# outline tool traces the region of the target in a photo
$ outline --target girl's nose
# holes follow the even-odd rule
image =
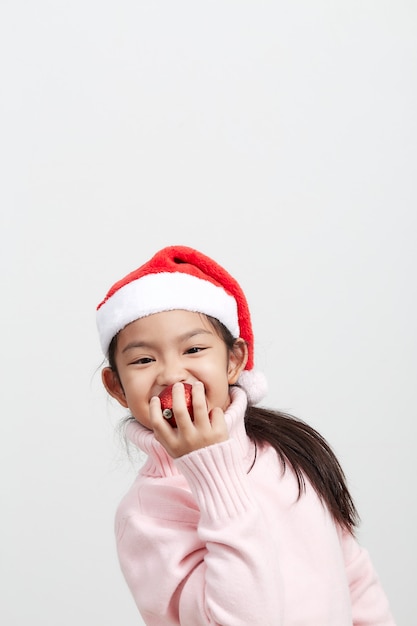
[[[174,360],[170,360],[162,364],[161,368],[158,374],[157,383],[162,386],[169,386],[174,384],[177,382],[186,382],[187,378],[187,373],[178,361]]]

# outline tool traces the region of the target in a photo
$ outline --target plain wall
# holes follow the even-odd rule
[[[415,478],[416,362],[416,273],[417,7],[412,1],[185,2],[4,0],[0,6],[0,172],[2,329],[1,354],[1,588],[0,622],[6,626],[138,625],[142,623],[119,571],[113,539],[113,511],[136,473],[116,432],[122,412],[106,396],[100,380],[101,358],[95,325],[95,307],[113,282],[148,259],[158,248],[176,243],[194,246],[222,263],[241,282],[251,305],[256,341],[256,364],[267,375],[271,389],[264,404],[292,412],[308,421],[328,439],[341,460],[363,521],[357,537],[370,551],[399,624],[410,626],[415,621],[416,501]]]

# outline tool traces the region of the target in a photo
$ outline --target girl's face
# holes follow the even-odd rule
[[[150,428],[149,412],[149,402],[152,397],[158,395],[164,388],[177,382],[190,383],[200,381],[204,384],[208,411],[218,406],[224,410],[230,405],[229,385],[234,384],[246,363],[247,353],[246,346],[242,340],[237,340],[233,353],[228,350],[223,340],[203,314],[179,310],[174,310],[153,314],[135,321],[127,326],[118,334],[115,358],[118,375],[108,367],[103,370],[103,381],[108,392],[124,406],[129,409],[136,420],[146,427]]]

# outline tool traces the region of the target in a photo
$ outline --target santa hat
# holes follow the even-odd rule
[[[97,308],[97,323],[102,350],[106,356],[113,337],[128,324],[138,319],[155,313],[178,309],[202,313],[216,318],[229,330],[234,338],[241,337],[248,344],[248,361],[237,382],[247,392],[249,404],[257,404],[266,394],[267,389],[265,377],[259,372],[254,372],[254,341],[249,309],[245,296],[237,281],[224,269],[210,258],[194,249],[183,246],[170,246],[159,251],[146,263],[113,285]]]

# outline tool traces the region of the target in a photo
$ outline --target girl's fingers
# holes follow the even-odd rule
[[[225,441],[229,438],[229,433],[225,419],[224,413],[222,409],[217,407],[213,409],[210,413],[210,417],[212,436],[215,438],[216,442],[220,442]]]
[[[174,458],[178,457],[198,449],[204,447],[227,440],[229,435],[222,408],[214,408],[209,415],[206,400],[204,386],[201,382],[195,382],[192,388],[192,409],[190,409],[194,416],[194,421],[192,421],[184,393],[184,387],[182,383],[176,383],[172,390],[172,406],[177,426],[173,428],[165,419],[162,414],[161,403],[158,396],[153,397],[150,402],[150,418],[155,437],[164,447],[168,453]]]
[[[150,399],[149,411],[151,426],[158,440],[160,440],[160,435],[164,438],[168,437],[169,438],[172,433],[173,428],[172,427],[163,416],[162,413],[160,400],[158,396],[155,396]]]
[[[193,414],[193,409],[192,405],[188,409],[185,393],[184,385],[181,383],[174,383],[172,390],[172,408],[177,426],[178,429],[182,430],[190,427],[191,423],[191,417],[190,413]]]
[[[192,401],[194,421],[196,426],[206,423],[209,419],[209,417],[205,393],[205,389],[203,383],[199,381],[193,383],[192,388]]]

